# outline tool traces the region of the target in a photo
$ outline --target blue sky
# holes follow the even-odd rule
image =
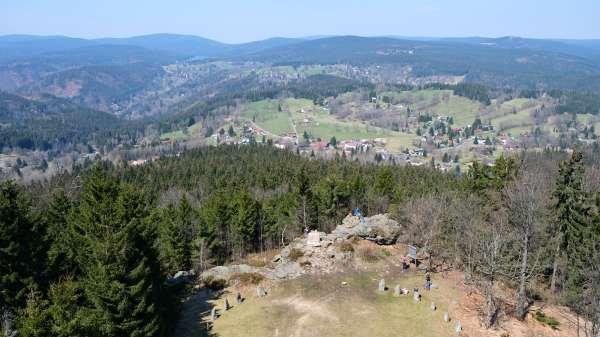
[[[19,33],[23,34],[64,35],[82,37],[117,37],[166,32],[198,35],[227,42],[242,42],[277,36],[296,37],[300,36],[349,34],[366,36],[387,35],[416,36],[482,36],[495,37],[508,35],[547,38],[600,38],[600,0],[96,0],[0,0],[0,35]]]

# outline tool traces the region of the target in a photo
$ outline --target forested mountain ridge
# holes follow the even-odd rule
[[[32,150],[63,150],[68,146],[73,147],[84,144],[89,146],[94,144],[94,139],[102,134],[106,137],[112,132],[122,126],[122,122],[118,118],[111,114],[82,107],[75,104],[68,100],[62,99],[47,95],[40,96],[40,100],[31,100],[11,94],[0,92],[0,148],[20,148]]]
[[[519,86],[533,88],[541,85],[547,88],[579,89],[596,90],[600,89],[600,63],[595,59],[589,59],[569,54],[523,47],[498,48],[477,44],[429,41],[402,40],[391,38],[368,38],[351,36],[314,40],[264,51],[248,57],[250,59],[279,64],[324,64],[347,63],[358,65],[381,64],[391,63],[409,67],[415,76],[428,76],[437,74],[466,75],[467,81],[497,86]]]

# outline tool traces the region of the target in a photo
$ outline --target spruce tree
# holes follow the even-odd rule
[[[7,181],[0,184],[0,310],[7,309],[14,313],[15,309],[23,307],[26,303],[27,297],[31,290],[37,289],[41,271],[40,263],[44,260],[40,253],[42,235],[39,228],[35,228],[31,213],[30,202],[13,182]]]
[[[155,336],[160,329],[159,301],[161,297],[162,279],[156,252],[153,246],[155,231],[146,221],[147,214],[145,197],[130,186],[123,186],[102,174],[99,168],[95,167],[90,178],[85,182],[77,214],[70,219],[77,231],[76,239],[82,243],[80,255],[78,261],[83,272],[82,287],[89,311],[89,316],[85,320],[89,333],[95,336]]]
[[[583,178],[584,170],[582,161],[584,156],[579,152],[574,151],[570,160],[560,164],[558,181],[554,195],[556,199],[555,208],[562,252],[567,259],[565,293],[567,301],[572,305],[577,305],[581,298],[584,277],[582,273],[588,260],[589,255],[592,250],[590,238],[592,236],[591,213],[586,194],[583,189]]]

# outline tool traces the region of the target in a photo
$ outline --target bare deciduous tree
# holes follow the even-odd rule
[[[517,301],[517,317],[522,320],[527,315],[527,309],[530,304],[526,291],[530,280],[540,272],[540,258],[543,251],[542,239],[549,220],[547,214],[550,204],[550,198],[551,192],[547,183],[548,176],[543,171],[531,168],[524,170],[519,178],[511,183],[505,188],[504,193],[509,222],[514,230],[517,240],[516,245],[519,255],[516,275],[518,280]]]

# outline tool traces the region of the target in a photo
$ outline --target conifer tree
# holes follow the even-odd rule
[[[76,239],[82,243],[78,261],[83,272],[82,285],[90,316],[86,317],[87,329],[95,336],[155,336],[160,328],[159,302],[162,289],[162,279],[156,252],[153,246],[155,231],[146,222],[146,200],[142,193],[135,193],[132,187],[120,185],[103,174],[99,168],[95,167],[90,178],[85,182],[77,214],[70,219],[77,231]]]
[[[574,151],[570,160],[562,163],[559,169],[559,175],[554,195],[556,199],[555,209],[560,237],[561,249],[567,261],[566,274],[565,294],[569,303],[575,304],[580,300],[583,278],[581,271],[585,270],[584,266],[592,249],[591,243],[588,239],[592,234],[591,213],[586,194],[583,189],[583,156],[580,152]]]
[[[12,312],[25,305],[29,292],[37,288],[40,275],[40,263],[44,260],[40,253],[40,244],[43,240],[39,229],[34,226],[30,208],[30,202],[24,197],[22,192],[12,181],[0,183],[0,310],[7,309]]]

